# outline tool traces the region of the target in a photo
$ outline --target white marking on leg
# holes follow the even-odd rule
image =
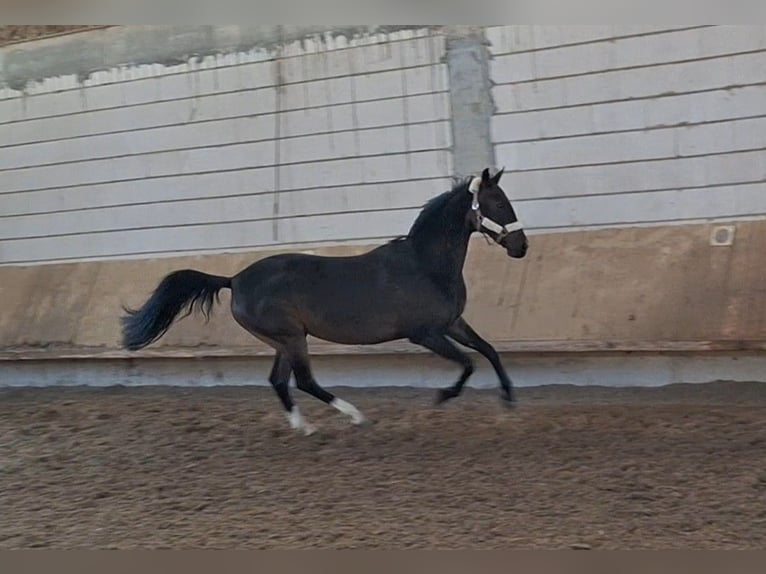
[[[313,434],[315,432],[316,428],[305,420],[296,404],[292,406],[292,410],[287,415],[289,423],[292,429],[297,430],[302,430],[306,436]]]
[[[359,410],[352,404],[342,399],[334,398],[331,404],[337,410],[351,418],[354,425],[359,425],[365,422],[365,418]]]

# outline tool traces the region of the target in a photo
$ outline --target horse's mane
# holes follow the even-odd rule
[[[439,213],[441,213],[447,202],[457,193],[467,193],[472,177],[462,178],[453,178],[455,183],[451,189],[432,198],[426,202],[409,230],[408,234],[399,236],[391,240],[389,243],[399,242],[411,238],[430,224]]]

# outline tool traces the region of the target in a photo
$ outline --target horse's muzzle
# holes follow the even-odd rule
[[[511,257],[520,259],[525,257],[527,253],[529,247],[528,242],[525,237],[522,242],[510,242],[504,246],[508,255]]]

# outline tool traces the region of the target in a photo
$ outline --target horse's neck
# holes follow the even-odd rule
[[[428,230],[416,239],[418,253],[427,270],[443,279],[457,281],[462,284],[462,272],[467,253],[469,239],[472,231],[466,221],[467,210],[470,206],[470,197],[457,196],[451,198],[440,213],[434,215],[435,221],[428,226]]]

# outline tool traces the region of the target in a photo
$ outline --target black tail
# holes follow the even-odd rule
[[[181,311],[186,308],[185,317],[191,314],[195,309],[203,312],[207,320],[214,303],[218,301],[219,291],[223,288],[231,288],[231,278],[212,275],[193,270],[180,270],[167,275],[160,283],[151,296],[139,310],[133,310],[123,307],[127,314],[121,318],[123,339],[123,347],[130,350],[137,350],[143,348],[157,340],[165,334]]]

